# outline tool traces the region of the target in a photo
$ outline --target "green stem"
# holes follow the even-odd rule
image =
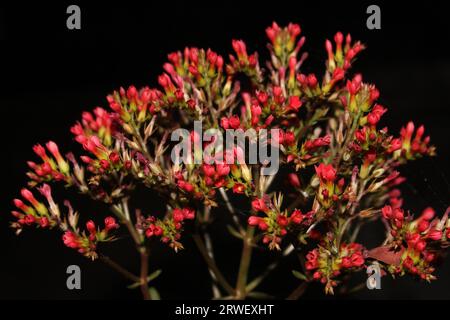
[[[243,247],[241,257],[238,276],[236,286],[236,299],[242,300],[246,298],[247,292],[246,288],[247,284],[248,273],[250,265],[253,246],[253,236],[255,231],[255,227],[248,226],[243,239]]]
[[[143,240],[141,236],[136,229],[132,222],[129,214],[128,199],[124,197],[120,205],[116,205],[112,206],[112,210],[121,221],[127,228],[135,244],[136,248],[140,255],[140,276],[137,282],[140,282],[140,286],[143,297],[146,300],[150,300],[151,298],[149,291],[147,277],[148,279],[148,259],[149,255],[148,248],[143,244]]]
[[[308,282],[302,282],[297,288],[292,291],[290,295],[285,299],[289,300],[297,300],[302,296],[306,289],[308,285]]]
[[[140,282],[140,278],[124,268],[114,261],[107,256],[103,255],[100,255],[99,260],[101,261],[116,271],[121,274],[126,278],[134,282]]]

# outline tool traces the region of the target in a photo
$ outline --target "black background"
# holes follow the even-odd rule
[[[78,119],[81,112],[99,105],[106,107],[105,95],[122,85],[155,86],[167,53],[189,46],[210,47],[225,56],[230,51],[232,38],[244,38],[250,51],[265,52],[265,29],[273,20],[283,25],[291,21],[300,24],[307,39],[305,50],[311,53],[304,71],[322,73],[325,56],[324,39],[333,37],[335,31],[352,32],[353,38],[361,40],[369,46],[355,65],[353,71],[362,73],[366,81],[375,83],[381,92],[381,101],[389,110],[382,120],[395,133],[409,120],[424,124],[438,150],[438,156],[431,160],[425,159],[412,164],[401,171],[409,178],[404,187],[406,208],[416,212],[431,204],[441,214],[449,203],[448,128],[450,101],[449,11],[439,2],[396,1],[395,5],[379,2],[382,13],[382,29],[373,31],[366,28],[366,8],[370,3],[292,1],[196,3],[190,1],[133,3],[129,1],[121,4],[104,3],[95,5],[85,2],[8,5],[0,4],[0,103],[1,121],[0,272],[0,299],[37,298],[45,299],[140,298],[139,292],[126,289],[127,282],[99,262],[92,263],[64,246],[58,233],[27,230],[17,238],[9,228],[11,201],[26,183],[26,161],[34,158],[31,148],[34,143],[55,140],[63,150],[79,147],[70,141],[69,127]],[[185,250],[177,255],[164,246],[157,246],[151,260],[151,270],[164,266],[163,274],[155,283],[163,298],[208,298],[210,294],[206,268],[187,236]],[[448,259],[436,273],[439,279],[429,285],[408,279],[395,282],[383,278],[382,290],[361,292],[344,298],[397,298],[450,299],[450,263]],[[215,238],[217,247],[219,263],[232,280],[236,272],[240,245],[219,233]],[[289,270],[298,267],[294,258],[284,263],[261,289],[283,296],[295,287],[296,283]],[[104,248],[130,269],[137,270],[137,257],[128,238]],[[66,267],[72,263],[82,267],[82,290],[73,292],[65,289]],[[77,195],[70,195],[73,204],[83,213],[103,219],[107,209],[99,205],[93,205]],[[82,13],[82,30],[69,31],[66,27],[66,6],[79,3]],[[274,254],[255,250],[255,270],[262,270]],[[377,226],[363,229],[365,239],[375,246],[378,238],[371,235],[382,230]],[[323,297],[321,286],[313,286],[305,296],[309,298]],[[144,196],[149,208],[161,208],[158,199]]]

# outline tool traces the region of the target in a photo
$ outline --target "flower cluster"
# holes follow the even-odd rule
[[[34,186],[39,183],[51,181],[51,180],[62,181],[69,183],[71,182],[70,171],[70,167],[67,161],[62,156],[56,143],[50,140],[46,145],[46,148],[39,144],[36,145],[32,148],[35,153],[42,161],[42,163],[38,164],[32,161],[28,161],[28,165],[32,171],[26,173],[31,180],[30,186]],[[50,157],[47,153],[47,150],[50,154]]]
[[[159,219],[154,216],[150,216],[138,222],[138,229],[144,230],[146,238],[159,237],[163,243],[167,243],[176,251],[183,249],[183,245],[178,241],[181,237],[181,233],[184,221],[187,220],[193,220],[195,217],[195,211],[190,208],[174,208],[163,220]]]
[[[426,208],[418,218],[414,219],[412,215],[406,215],[403,209],[399,207],[394,208],[388,204],[381,209],[382,217],[387,220],[391,228],[390,232],[391,238],[388,243],[389,247],[389,255],[394,256],[394,261],[388,261],[388,269],[392,274],[401,275],[408,273],[419,276],[421,278],[428,281],[435,279],[433,273],[435,269],[433,264],[439,254],[440,248],[448,246],[450,233],[450,223],[447,212],[442,219],[435,218],[435,211],[431,208]]]
[[[328,249],[327,245],[316,248],[309,252],[306,256],[306,261],[305,266],[306,270],[313,272],[312,278],[319,281],[324,284],[326,292],[333,293],[333,287],[337,286],[337,281],[333,279],[345,272],[344,271],[361,269],[364,265],[365,261],[363,253],[363,248],[361,244],[355,243],[345,244],[347,243],[342,243],[339,248],[338,252],[336,253]]]
[[[21,195],[23,199],[14,199],[14,204],[19,211],[13,211],[12,214],[17,220],[10,225],[16,230],[16,233],[20,233],[24,227],[34,226],[44,229],[49,229],[58,228],[64,233],[62,238],[65,245],[76,250],[87,257],[94,259],[97,257],[96,249],[98,242],[108,242],[115,239],[109,235],[110,231],[118,228],[119,226],[113,217],[108,217],[104,219],[105,227],[101,230],[97,229],[94,222],[90,219],[86,224],[86,230],[89,232],[84,231],[80,232],[78,225],[78,214],[74,212],[69,202],[65,203],[69,211],[66,217],[62,214],[59,207],[53,199],[51,189],[48,184],[44,184],[38,188],[39,192],[45,199],[47,203],[45,204],[37,199],[29,189],[21,189]]]
[[[230,47],[232,54],[222,56],[210,49],[188,47],[181,51],[170,53],[154,88],[148,86],[120,88],[105,97],[108,108],[97,107],[83,115],[70,129],[82,152],[62,154],[56,143],[37,144],[33,149],[40,160],[28,162],[29,189],[21,190],[22,198],[14,200],[13,227],[19,232],[27,226],[62,230],[64,244],[91,258],[97,257],[98,243],[113,240],[112,231],[123,225],[140,254],[142,267],[139,285],[146,298],[149,294],[147,278],[149,249],[162,241],[177,251],[184,247],[179,241],[184,228],[187,237],[193,232],[194,241],[208,265],[212,278],[229,297],[246,298],[264,275],[246,284],[252,249],[260,243],[261,247],[299,255],[304,274],[298,278],[308,282],[317,280],[324,284],[326,293],[333,293],[335,287],[353,272],[358,272],[371,263],[378,263],[392,276],[412,274],[426,280],[434,280],[435,261],[449,244],[450,226],[446,213],[440,220],[430,208],[417,218],[407,213],[400,189],[405,179],[401,174],[401,166],[425,156],[435,156],[435,150],[423,127],[410,122],[396,135],[381,125],[389,108],[379,103],[381,94],[374,84],[365,82],[361,74],[352,72],[352,64],[366,46],[339,31],[334,36],[334,41],[326,40],[324,48],[327,56],[323,73],[312,73],[302,68],[309,54],[302,51],[306,40],[299,25],[291,23],[284,27],[274,23],[266,29],[270,60],[263,64],[259,61],[261,53],[252,51],[243,40],[233,40]],[[214,260],[210,230],[217,221],[223,221],[230,233],[243,241],[240,268],[235,289],[229,284]],[[52,197],[49,184],[59,184],[109,206],[116,218],[107,216],[101,228],[89,215],[84,230],[78,227],[78,216],[67,202],[68,213],[64,215]],[[360,228],[379,218],[385,222],[387,236],[379,247],[366,249],[359,239]],[[244,134],[245,142],[228,148],[216,147],[214,139],[207,141],[195,130],[197,121],[201,121],[203,131],[223,133],[231,129]],[[142,188],[162,200],[168,209],[164,216],[142,216],[151,209],[134,207],[134,191]],[[277,176],[264,174],[271,161],[249,162],[254,145],[258,145],[258,156],[262,153],[261,147],[270,146],[279,156]],[[172,152],[178,148],[171,136],[178,129],[184,132],[183,137],[191,148],[180,162],[173,161]],[[218,152],[206,157],[199,149],[212,147]],[[226,210],[231,219],[217,219]],[[47,200],[37,200],[35,189]],[[242,86],[242,76],[249,82]]]
[[[282,239],[282,237],[286,235],[289,229],[295,228],[297,226],[307,226],[311,223],[314,211],[304,214],[298,209],[293,210],[289,215],[286,211],[280,212],[280,199],[274,199],[274,203],[266,197],[261,199],[257,198],[252,201],[252,209],[256,214],[263,213],[263,218],[257,215],[253,215],[248,218],[248,225],[256,227],[264,233],[262,241],[265,245],[266,243],[270,249],[275,249],[280,250],[280,246]]]

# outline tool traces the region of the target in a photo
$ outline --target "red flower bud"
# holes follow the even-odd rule
[[[429,222],[425,220],[421,220],[418,225],[418,231],[421,233],[428,229],[430,224],[429,223]]]
[[[283,215],[278,215],[277,220],[278,225],[283,228],[287,226],[289,222],[287,217]]]
[[[86,227],[89,232],[89,233],[94,234],[96,233],[96,228],[95,223],[91,220],[90,220],[86,223]]]
[[[302,106],[302,102],[298,96],[291,96],[289,99],[289,103],[288,108],[295,111],[299,111],[297,110]]]
[[[235,183],[233,187],[233,192],[239,194],[240,194],[244,193],[246,188],[244,184],[240,183]]]
[[[320,163],[319,166],[315,166],[315,170],[317,175],[321,181],[325,181],[332,182],[336,179],[336,171],[331,164],[325,165],[324,163]]]
[[[203,173],[204,171],[205,176],[210,177],[214,176],[215,172],[215,170],[214,166],[206,164],[205,163],[202,167]]]
[[[256,216],[250,216],[248,219],[248,224],[252,226],[257,226],[259,223],[261,218],[260,218]]]
[[[295,173],[289,173],[288,176],[288,180],[291,185],[296,188],[300,188],[301,184],[298,175]]]
[[[74,249],[78,248],[80,244],[76,234],[74,234],[71,230],[70,232],[69,230],[65,232],[62,238],[64,243],[67,247],[74,248]]]
[[[177,209],[174,209],[172,213],[174,222],[179,222],[183,221],[185,217],[184,216],[183,211],[181,209],[175,208]]]
[[[421,240],[417,242],[415,246],[415,249],[420,252],[424,250],[426,247],[426,242],[422,240]]]
[[[117,152],[111,152],[109,156],[110,161],[114,164],[116,164],[120,161],[120,157]]]
[[[427,235],[428,238],[435,241],[441,240],[442,236],[442,231],[434,229],[435,230],[430,230]]]
[[[234,129],[238,129],[240,126],[240,120],[238,116],[237,115],[233,115],[233,116],[229,118],[229,126]]]
[[[105,225],[105,227],[106,231],[110,231],[110,230],[119,228],[119,226],[116,222],[115,218],[111,217],[106,217],[104,221]]]
[[[284,135],[284,139],[283,139],[284,141],[283,142],[287,145],[293,145],[295,142],[295,136],[293,132],[289,131],[287,131]]]
[[[266,231],[268,228],[268,226],[266,222],[262,219],[260,219],[258,226],[258,228],[262,231]]]
[[[382,208],[381,213],[382,211],[382,216],[386,219],[390,219],[392,216],[392,207],[388,205],[386,205],[386,206]]]
[[[264,201],[264,199],[254,199],[251,204],[254,211],[259,212],[259,211],[266,212],[268,209]]]
[[[290,219],[294,224],[300,224],[303,220],[303,215],[300,210],[297,209],[291,214]]]
[[[435,216],[435,212],[433,208],[429,207],[425,209],[424,209],[422,213],[421,218],[422,219],[429,221],[430,220]]]

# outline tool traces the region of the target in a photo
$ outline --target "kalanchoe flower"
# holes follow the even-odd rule
[[[176,251],[183,249],[183,245],[178,241],[180,239],[183,225],[186,220],[193,220],[195,217],[195,211],[190,208],[176,208],[169,212],[164,219],[159,219],[153,216],[150,216],[136,226],[140,229],[143,230],[147,238],[158,237],[164,243],[168,243],[170,247]]]
[[[112,241],[114,238],[107,235],[110,231],[119,227],[114,218],[108,216],[105,220],[105,228],[97,232],[94,222],[91,220],[87,222],[86,227],[89,233],[89,237],[85,232],[79,232],[78,223],[78,215],[72,211],[70,205],[68,206],[69,212],[67,216],[62,214],[59,207],[53,199],[50,185],[44,184],[39,188],[39,192],[46,199],[47,205],[36,199],[32,192],[27,189],[22,189],[21,194],[29,205],[19,199],[14,200],[15,205],[19,211],[12,211],[13,215],[17,220],[10,225],[16,230],[16,233],[20,233],[24,227],[33,225],[39,228],[48,229],[59,228],[63,233],[63,241],[65,245],[71,248],[76,249],[82,254],[92,259],[97,258],[96,247],[98,242],[103,242]]]
[[[280,209],[279,199],[274,198],[275,204],[273,204],[269,198],[266,196],[261,199],[257,198],[252,201],[252,207],[256,215],[249,216],[248,223],[251,226],[257,227],[263,234],[262,242],[268,245],[269,249],[281,250],[280,245],[283,237],[287,234],[289,229],[295,228],[299,226],[307,226],[310,224],[313,212],[308,212],[307,214],[303,214],[299,209],[295,209],[290,215],[285,211],[281,212]],[[258,216],[259,212],[265,213],[263,217]]]
[[[432,146],[429,147],[430,137],[423,137],[425,131],[424,126],[420,126],[415,132],[415,126],[413,122],[409,122],[406,127],[402,127],[400,135],[401,135],[401,156],[403,156],[409,160],[421,157],[424,155],[434,155],[436,149]],[[399,151],[396,152],[399,153]]]
[[[338,285],[338,280],[335,279],[341,275],[341,274],[350,270],[360,269],[364,266],[365,262],[362,245],[357,243],[349,243],[351,244],[342,243],[339,248],[338,252],[331,251],[327,248],[322,246],[311,251],[306,256],[307,260],[305,264],[306,270],[312,272],[312,278],[320,282],[325,285],[325,291],[328,293],[333,293],[333,288]],[[325,245],[329,245],[329,241],[328,243]]]
[[[418,218],[414,219],[412,215],[405,215],[404,211],[400,208],[392,208],[389,204],[381,209],[382,217],[389,222],[391,229],[391,240],[387,244],[390,251],[383,255],[380,260],[387,263],[387,270],[394,275],[403,275],[407,273],[418,276],[423,279],[429,281],[435,279],[433,263],[436,259],[440,248],[447,246],[448,238],[444,232],[449,225],[447,212],[440,221],[438,218],[434,219],[435,213],[432,208],[426,208]],[[388,257],[396,255],[396,251],[398,256],[394,262]],[[375,258],[379,258],[376,251],[371,255]]]
[[[45,145],[50,155],[48,155],[46,149],[42,145],[38,144],[33,147],[33,151],[40,157],[43,162],[40,164],[30,161],[27,163],[32,171],[28,172],[27,175],[31,180],[29,184],[32,187],[42,182],[48,182],[53,180],[58,181],[63,181],[69,184],[72,183],[72,178],[70,175],[71,169],[68,163],[61,154],[58,147],[55,142],[50,141]]]
[[[405,180],[399,167],[411,160],[434,155],[435,151],[423,127],[408,123],[397,136],[389,133],[387,127],[382,127],[387,108],[379,103],[380,92],[374,85],[364,81],[360,73],[348,74],[353,62],[365,46],[340,32],[325,42],[326,55],[325,72],[304,72],[303,67],[309,55],[302,49],[305,42],[299,25],[292,23],[281,27],[274,22],[266,31],[270,60],[260,68],[259,52],[251,52],[243,40],[232,40],[231,53],[223,57],[210,49],[187,47],[182,51],[170,53],[161,73],[156,78],[157,88],[128,86],[107,95],[108,110],[96,106],[92,112],[85,112],[70,130],[82,148],[82,154],[66,153],[54,141],[32,147],[40,161],[28,161],[30,184],[14,202],[12,227],[18,232],[28,227],[62,230],[63,244],[92,259],[98,257],[99,243],[112,241],[119,223],[125,225],[141,259],[140,285],[145,298],[149,296],[147,277],[149,249],[159,240],[177,251],[184,248],[180,241],[184,229],[187,234],[193,221],[195,231],[194,240],[207,263],[214,283],[234,298],[245,298],[262,277],[246,284],[253,247],[283,250],[283,256],[295,251],[306,268],[296,274],[304,286],[315,279],[324,284],[326,293],[333,293],[335,287],[351,273],[361,271],[369,264],[378,263],[385,273],[397,276],[409,274],[428,281],[432,280],[436,261],[450,244],[450,224],[447,211],[440,219],[430,207],[417,217],[407,211],[399,187]],[[215,261],[209,231],[214,221],[234,224],[226,227],[230,233],[243,241],[242,259],[236,287],[231,286]],[[68,201],[63,208],[54,200],[50,186],[51,182],[59,182],[96,201],[108,204],[116,217],[108,216],[99,224],[95,215],[84,216],[82,225]],[[142,216],[140,208],[133,208],[133,190],[138,186],[164,199],[167,210],[164,215]],[[203,129],[222,133],[230,129],[258,134],[244,139],[246,143],[230,147],[216,146],[217,139],[208,140],[194,128],[200,119]],[[358,233],[365,224],[376,219],[384,221],[387,236],[381,246],[368,250],[358,243]],[[258,164],[251,163],[248,142],[274,147],[269,153],[278,152],[279,160],[259,159]],[[172,158],[172,151],[178,151],[170,136],[178,129],[184,131],[189,150]],[[263,175],[263,169],[278,164],[280,177]],[[231,219],[222,219],[223,208],[230,212]],[[202,151],[212,147],[216,153],[206,155]],[[262,150],[258,145],[258,156],[263,158]],[[178,157],[184,162],[171,161]]]
[[[91,220],[86,223],[86,228],[88,231],[89,235],[86,234],[86,232],[79,233],[78,229],[71,229],[65,231],[62,237],[64,244],[68,247],[76,250],[83,255],[92,259],[96,259],[97,257],[96,249],[99,242],[105,242],[114,240],[114,238],[109,236],[110,231],[118,228],[119,226],[115,221],[114,217],[106,217],[105,220],[105,228],[102,230],[97,230],[93,221]]]

